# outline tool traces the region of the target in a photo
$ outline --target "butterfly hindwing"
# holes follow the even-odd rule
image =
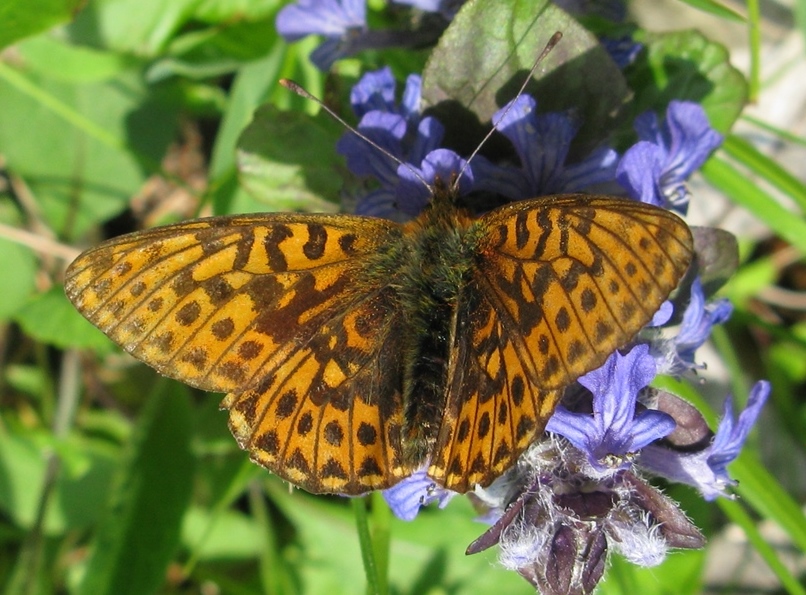
[[[529,369],[521,358],[521,352],[515,343],[519,340],[518,331],[508,316],[500,316],[485,287],[486,281],[477,275],[464,289],[457,314],[447,372],[448,377],[446,405],[428,474],[439,483],[457,492],[467,492],[476,484],[487,485],[512,465],[517,457],[538,435],[562,394],[562,390],[542,390],[532,382]]]
[[[230,393],[223,404],[231,410],[230,428],[256,461],[310,491],[357,493],[393,483],[405,470],[401,467],[399,429],[401,422],[399,363],[394,343],[399,335],[399,308],[372,264],[401,239],[399,225],[383,220],[348,216],[270,214],[204,219],[124,236],[85,253],[70,266],[65,281],[66,292],[78,309],[118,344],[165,375],[206,390]]]
[[[230,409],[230,426],[240,445],[251,453],[254,460],[295,484],[313,492],[357,494],[389,486],[411,471],[400,458],[400,436],[402,424],[401,369],[397,340],[400,335],[400,316],[385,315],[395,298],[386,288],[334,316],[302,348],[295,350],[287,360],[266,371],[262,384],[246,392],[227,396],[223,404]]]

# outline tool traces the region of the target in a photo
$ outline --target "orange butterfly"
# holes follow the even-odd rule
[[[390,487],[426,464],[428,474],[439,485],[461,493],[494,480],[539,436],[567,386],[627,343],[649,320],[684,274],[694,253],[690,230],[676,215],[651,205],[603,196],[569,195],[517,201],[475,218],[456,206],[452,193],[439,185],[431,205],[415,220],[405,224],[354,215],[268,214],[201,219],[122,236],[85,252],[67,269],[66,295],[84,315],[124,349],[164,374],[204,390],[228,393],[223,402],[235,438],[257,463],[308,491],[353,494]]]

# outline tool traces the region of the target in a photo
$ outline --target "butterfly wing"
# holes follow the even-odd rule
[[[452,355],[449,362],[445,417],[435,445],[429,475],[446,487],[463,493],[476,483],[486,485],[508,468],[541,432],[566,387],[583,374],[600,366],[612,351],[626,344],[651,318],[687,270],[693,254],[692,238],[687,226],[677,216],[665,210],[634,201],[578,195],[515,202],[488,213],[478,221],[481,231],[472,278],[463,290],[452,336]]]
[[[84,253],[67,269],[65,291],[80,312],[122,347],[163,374],[205,390],[228,393],[222,405],[230,410],[230,426],[238,442],[258,463],[311,492],[358,493],[390,485],[409,471],[400,464],[400,428],[402,417],[400,365],[396,347],[400,323],[395,294],[377,270],[378,259],[387,258],[385,250],[400,240],[400,226],[384,220],[348,216],[270,214],[204,219],[123,236]]]

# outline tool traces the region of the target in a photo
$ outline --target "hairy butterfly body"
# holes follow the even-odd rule
[[[227,393],[222,406],[229,409],[231,431],[252,459],[285,479],[312,492],[355,494],[389,487],[423,466],[436,483],[460,493],[487,484],[507,469],[543,429],[566,387],[628,341],[644,326],[685,273],[694,252],[687,225],[668,211],[633,201],[584,194],[516,201],[474,219],[456,206],[449,192],[439,186],[432,204],[415,220],[402,225],[386,220],[348,215],[269,214],[201,219],[118,237],[82,254],[67,270],[66,293],[81,313],[127,351],[164,374],[204,390]]]

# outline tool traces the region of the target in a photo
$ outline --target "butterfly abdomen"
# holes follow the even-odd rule
[[[416,465],[423,462],[432,450],[442,423],[446,397],[447,368],[456,313],[462,288],[470,277],[473,260],[473,245],[471,220],[451,205],[446,204],[426,212],[407,229],[408,248],[411,255],[403,272],[400,293],[402,309],[406,314],[407,335],[404,342],[404,370],[403,391],[405,407],[404,458]]]

